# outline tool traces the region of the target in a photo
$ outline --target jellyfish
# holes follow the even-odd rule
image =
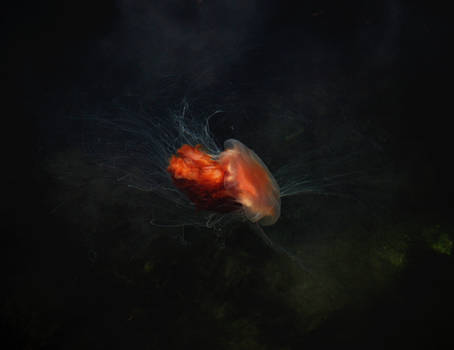
[[[278,184],[271,173],[255,152],[236,139],[229,139],[224,142],[224,151],[217,155],[210,155],[204,152],[202,145],[191,146],[186,144],[179,148],[176,155],[172,155],[167,169],[173,179],[175,186],[187,195],[197,208],[220,212],[228,212],[236,210],[242,210],[247,219],[251,222],[266,226],[274,224],[280,216],[280,192]]]
[[[314,178],[306,170],[305,163],[297,160],[274,171],[270,170],[255,152],[239,140],[231,138],[226,140],[222,150],[210,128],[210,121],[221,112],[216,111],[204,118],[192,114],[188,104],[183,102],[181,109],[170,111],[168,116],[154,115],[147,111],[117,108],[109,117],[89,117],[91,121],[95,120],[101,128],[93,131],[98,143],[93,147],[101,157],[103,165],[112,168],[118,173],[117,180],[133,188],[150,193],[152,198],[160,198],[150,218],[151,225],[166,227],[204,226],[218,232],[232,222],[248,222],[256,234],[271,248],[288,256],[297,261],[296,257],[271,240],[263,228],[277,223],[281,213],[281,200],[286,197],[311,192],[325,193],[329,183],[326,177],[321,181]]]

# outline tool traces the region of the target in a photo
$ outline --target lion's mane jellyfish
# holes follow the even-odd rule
[[[319,164],[312,159],[317,159],[317,152],[310,152],[281,165],[272,175],[268,168],[254,152],[238,140],[228,139],[221,150],[210,130],[210,120],[218,111],[205,118],[194,116],[184,102],[181,110],[171,111],[170,116],[162,117],[145,112],[140,107],[137,111],[123,108],[116,109],[107,117],[88,118],[89,121],[96,121],[91,128],[87,128],[88,135],[85,139],[93,140],[88,149],[93,158],[113,173],[118,181],[134,189],[152,194],[145,199],[149,205],[150,224],[161,227],[176,227],[195,226],[211,228],[219,236],[224,232],[223,227],[233,222],[246,219],[251,223],[250,228],[271,248],[290,257],[306,270],[298,258],[268,237],[262,226],[272,225],[280,218],[281,198],[303,194],[329,194],[340,177],[330,170],[331,164]]]
[[[281,164],[272,175],[256,153],[236,139],[228,139],[224,144],[224,149],[220,148],[210,130],[210,120],[220,112],[215,112],[207,117],[201,117],[192,114],[187,103],[183,103],[181,110],[171,111],[169,116],[163,117],[139,110],[132,110],[116,109],[107,117],[88,118],[91,122],[86,139],[94,141],[88,143],[88,150],[94,159],[112,172],[118,181],[136,190],[150,193],[150,222],[154,225],[164,227],[174,227],[195,226],[212,228],[219,233],[224,226],[236,221],[246,219],[255,227],[275,224],[280,216],[281,199],[305,193],[325,193],[331,184],[329,176],[312,176],[313,164],[310,158],[298,156],[289,163]]]
[[[280,192],[278,184],[266,166],[254,152],[239,141],[234,139],[230,139],[224,142],[224,151],[217,155],[211,155],[204,151],[202,145],[193,146],[185,144],[178,149],[175,155],[171,156],[167,170],[170,174],[176,187],[188,196],[188,197],[199,209],[217,212],[229,212],[242,209],[247,219],[254,223],[258,223],[263,226],[275,224],[280,215]]]

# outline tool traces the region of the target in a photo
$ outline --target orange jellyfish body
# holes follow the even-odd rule
[[[167,170],[171,175],[176,187],[186,194],[193,203],[200,209],[222,212],[229,212],[242,208],[247,218],[252,222],[257,222],[263,225],[272,225],[277,221],[280,215],[280,192],[278,184],[266,166],[253,151],[237,140],[229,139],[224,143],[225,149],[219,156],[214,157],[204,152],[201,145],[192,146],[184,145],[170,158]]]

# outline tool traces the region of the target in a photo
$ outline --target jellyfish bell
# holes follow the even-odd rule
[[[247,218],[253,223],[257,222],[263,226],[272,225],[277,221],[280,215],[280,192],[278,184],[269,170],[255,152],[247,147],[239,141],[234,139],[230,139],[224,142],[225,151],[220,154],[219,161],[226,169],[226,176],[224,180],[224,184],[225,188],[235,194],[235,198],[241,204]]]
[[[180,147],[175,155],[171,156],[167,170],[170,174],[176,187],[185,194],[199,209],[217,212],[229,212],[241,210],[245,217],[251,222],[265,226],[274,224],[280,216],[280,192],[278,184],[271,173],[255,152],[236,139],[228,139],[224,144],[224,151],[216,155],[211,155],[205,152],[201,145],[191,146],[186,144]]]

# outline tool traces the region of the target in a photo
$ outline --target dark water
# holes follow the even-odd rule
[[[90,348],[172,349],[193,346],[212,349],[299,349],[305,346],[324,347],[384,348],[397,347],[440,348],[452,341],[454,238],[452,218],[451,112],[445,48],[449,46],[449,11],[437,2],[363,1],[157,1],[16,3],[6,21],[6,70],[11,97],[7,96],[3,130],[6,188],[2,243],[4,263],[1,311],[2,341],[9,348],[79,349]],[[294,162],[312,150],[329,149],[335,161],[319,159],[317,165],[336,174],[359,170],[360,175],[339,188],[340,196],[306,194],[282,200],[282,218],[265,232],[277,243],[300,258],[306,269],[266,246],[247,224],[233,224],[215,232],[207,228],[156,227],[148,223],[163,203],[153,195],[122,186],[108,170],[92,164],[83,153],[97,138],[106,138],[105,130],[97,135],[72,117],[91,115],[103,116],[121,108],[131,111],[145,105],[150,115],[172,115],[170,111],[181,107],[186,100],[193,114],[204,116],[222,110],[210,126],[218,144],[233,136],[254,149],[271,169]],[[181,212],[170,209],[171,216]]]

